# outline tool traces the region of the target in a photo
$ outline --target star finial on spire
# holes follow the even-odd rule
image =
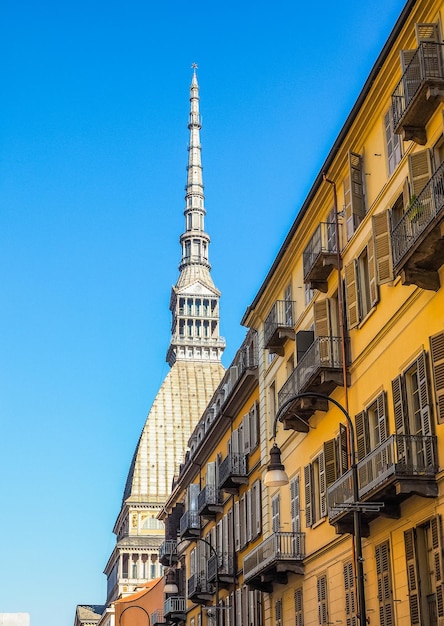
[[[192,67],[191,65],[192,69],[196,70],[197,68],[198,70],[198,65],[196,63],[192,63]]]

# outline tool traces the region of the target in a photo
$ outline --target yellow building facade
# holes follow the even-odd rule
[[[292,531],[302,549],[299,573],[293,559],[276,551],[272,568],[267,564],[248,581],[255,588],[264,588],[264,623],[313,626],[319,624],[439,625],[444,623],[443,565],[444,357],[444,64],[443,49],[444,3],[422,0],[407,3],[253,303],[246,312],[242,323],[259,331],[261,438],[269,451],[274,441],[273,426],[289,484],[264,488],[264,536]],[[267,461],[264,449],[263,479]]]
[[[249,333],[191,437],[189,453],[162,512],[167,534],[160,553],[171,592],[166,595],[162,623],[186,622],[188,626],[313,626],[326,624],[444,626],[443,522],[444,510],[444,2],[434,0],[408,1],[296,218],[266,278],[242,320]],[[270,479],[269,466],[280,474],[280,484]]]

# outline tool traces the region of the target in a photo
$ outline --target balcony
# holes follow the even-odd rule
[[[164,566],[169,566],[172,564],[177,563],[178,559],[177,550],[177,540],[166,540],[160,545],[159,552],[159,562]]]
[[[419,144],[423,145],[427,144],[426,126],[432,115],[444,98],[444,72],[442,58],[443,44],[431,42],[422,42],[414,54],[403,74],[401,79],[392,95],[392,105],[394,133],[401,134],[404,141],[412,140]]]
[[[305,533],[275,532],[244,558],[243,565],[244,581],[249,587],[268,592],[273,591],[273,583],[288,584],[288,572],[303,575],[304,571],[303,560],[305,556]]]
[[[369,523],[378,515],[398,519],[400,515],[400,504],[406,499],[414,494],[426,497],[435,497],[439,494],[436,478],[438,467],[436,440],[434,436],[393,435],[358,462],[359,500],[361,504],[376,502],[380,502],[384,505],[381,511],[365,510],[365,505],[361,517],[363,525],[363,536],[369,536]],[[351,532],[353,525],[353,487],[351,470],[349,470],[328,488],[328,513],[330,523],[335,526],[338,533]]]
[[[264,324],[264,346],[271,352],[284,356],[284,344],[286,340],[295,338],[294,328],[295,316],[295,302],[291,301],[281,300],[275,302]]]
[[[219,488],[228,493],[234,494],[238,494],[240,484],[248,484],[248,466],[246,454],[236,453],[229,453],[219,466]]]
[[[213,554],[209,557],[207,565],[207,578],[209,582],[214,582],[218,581],[220,587],[227,587],[234,583],[235,577],[234,559],[232,553],[225,552],[217,556]]]
[[[188,592],[187,594],[188,600],[192,601],[195,604],[206,604],[213,598],[213,587],[207,580],[205,576],[202,574],[195,574],[190,577],[187,582],[187,588]]]
[[[198,538],[201,532],[201,523],[199,513],[196,511],[186,511],[180,520],[180,530],[179,532],[181,540],[186,539],[192,540]]]
[[[317,337],[302,357],[293,371],[278,393],[278,409],[280,410],[291,397],[299,393],[316,392],[328,395],[338,386],[343,385],[342,357],[342,343],[340,337]],[[308,420],[317,410],[328,411],[328,400],[312,398],[303,398],[294,401],[285,406],[279,419],[284,423],[284,429],[291,429],[301,432],[308,432]]]
[[[174,596],[167,598],[164,604],[164,618],[169,622],[177,623],[186,620],[186,601],[184,597]]]
[[[200,492],[198,496],[198,514],[207,519],[214,519],[217,513],[223,512],[223,499],[221,490],[214,485],[206,485]]]
[[[306,248],[303,253],[303,260],[304,282],[309,285],[311,289],[316,289],[325,293],[328,291],[328,278],[332,270],[337,267],[337,255],[336,228],[334,223],[328,222],[326,223],[320,223]]]
[[[158,609],[151,614],[151,622],[150,622],[152,626],[163,626],[166,624],[166,620],[164,616],[164,612],[163,609]]]
[[[444,262],[444,161],[420,193],[412,202],[398,223],[392,227],[391,232],[393,262],[395,274],[402,274],[403,284],[415,284],[422,288],[437,291],[440,286],[438,271]]]

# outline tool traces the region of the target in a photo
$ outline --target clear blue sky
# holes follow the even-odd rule
[[[178,238],[182,231],[188,135],[187,122],[192,61],[198,63],[203,121],[202,140],[208,231],[212,238],[210,253],[215,283],[221,289],[222,331],[228,342],[224,362],[228,365],[245,333],[238,323],[261,283],[404,4],[404,0],[354,1],[305,3],[288,0],[163,1],[67,0],[3,1],[0,40],[2,96],[0,102],[0,403],[1,421],[0,612],[31,612],[31,626],[72,626],[76,603],[104,603],[106,591],[103,569],[116,541],[111,531],[119,509],[129,463],[150,405],[167,370],[165,359],[170,329],[169,297],[180,257]]]

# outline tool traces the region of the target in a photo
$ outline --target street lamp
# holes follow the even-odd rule
[[[175,549],[176,553],[179,544],[185,541],[200,541],[208,545],[216,560],[215,580],[216,616],[216,626],[218,623],[217,608],[219,607],[219,587],[218,564],[218,555],[213,545],[208,540],[201,538],[195,537],[191,539],[185,539],[176,543]],[[170,564],[165,578],[164,593],[170,595],[178,593],[178,588],[174,571],[172,567],[173,550],[170,554]]]
[[[119,626],[121,626],[122,622],[122,618],[125,612],[130,610],[131,609],[139,609],[143,611],[146,615],[147,621],[148,626],[151,626],[151,622],[150,617],[147,611],[144,607],[137,605],[132,605],[127,607],[123,610],[119,616]]]
[[[354,427],[350,416],[346,410],[339,402],[327,395],[316,392],[306,392],[293,395],[284,402],[277,412],[273,424],[273,435],[274,443],[270,452],[270,460],[264,480],[264,486],[271,487],[284,485],[289,483],[284,466],[281,461],[281,452],[276,443],[277,424],[280,416],[286,407],[295,401],[304,398],[317,398],[329,401],[339,408],[347,420],[350,434],[350,450],[353,496],[353,501],[348,508],[353,510],[353,529],[355,546],[354,553],[358,606],[358,622],[362,626],[367,625],[365,602],[361,526],[361,513],[362,507],[359,497],[357,462]]]

